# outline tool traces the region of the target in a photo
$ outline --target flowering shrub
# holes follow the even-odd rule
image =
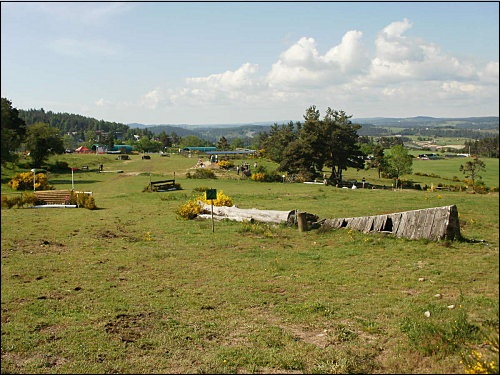
[[[254,181],[265,181],[265,173],[253,173],[250,178]]]
[[[37,190],[50,190],[54,188],[48,184],[48,179],[46,174],[40,173],[36,174],[35,181],[34,185],[34,174],[31,172],[23,172],[25,173],[20,173],[15,176],[8,182],[8,186],[15,190],[33,190],[34,187]]]
[[[463,354],[461,364],[464,365],[466,374],[499,374],[498,359],[499,347],[498,330],[496,334],[492,334],[491,337],[484,336],[485,340],[481,347],[483,348],[483,352],[473,349],[469,353]]]
[[[197,199],[192,199],[184,204],[177,208],[176,213],[180,218],[186,219],[188,220],[193,219],[200,214],[201,210],[201,206],[197,203]]]
[[[233,202],[231,198],[224,194],[225,193],[221,190],[217,192],[217,199],[213,200],[213,202],[214,206],[226,206],[230,207],[233,206]],[[203,194],[198,200],[202,201],[207,204],[211,204],[212,200],[207,200]]]
[[[198,202],[201,201],[207,204],[211,204],[212,200],[207,200],[204,193],[203,195],[194,198],[177,208],[176,213],[179,217],[188,220],[193,219],[198,216],[201,212],[201,207]],[[213,200],[214,207],[215,206],[233,206],[232,198],[228,197],[222,190],[217,192],[217,199]]]
[[[217,163],[220,168],[222,169],[226,169],[226,170],[231,168],[235,165],[230,161],[226,160],[222,160]]]

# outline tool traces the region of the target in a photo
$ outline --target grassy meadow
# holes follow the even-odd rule
[[[1,208],[2,373],[292,373],[479,373],[493,361],[498,374],[499,193],[475,194],[467,192],[377,189],[343,189],[317,184],[255,182],[237,175],[235,171],[217,171],[217,179],[187,179],[186,172],[193,172],[197,157],[151,155],[151,161],[134,154],[130,160],[117,160],[115,155],[83,155],[69,154],[49,159],[69,162],[70,168],[88,165],[90,170],[74,172],[74,189],[92,192],[98,209],[70,208]],[[305,211],[326,218],[364,216],[457,204],[464,241],[413,241],[377,233],[365,234],[346,229],[301,231],[285,225],[215,221],[213,232],[211,220],[184,220],[176,216],[176,209],[207,187],[222,191],[240,208]],[[467,159],[414,160],[414,175],[404,177],[422,185],[451,184],[453,177],[464,178],[458,169]],[[142,192],[150,181],[174,178],[183,189],[169,192]],[[390,186],[390,180],[378,179],[376,172],[347,170],[343,178]],[[488,187],[498,187],[498,159],[485,159],[486,171],[480,174]],[[49,174],[49,183],[58,189],[72,189],[71,171]],[[10,177],[27,169],[2,170],[2,195],[18,194],[7,186]],[[247,159],[252,167],[254,161],[274,169],[275,165],[265,160]],[[98,163],[104,164],[104,173],[96,173]]]

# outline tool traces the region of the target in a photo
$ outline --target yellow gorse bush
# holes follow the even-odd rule
[[[217,199],[213,200],[213,204],[215,206],[225,206],[229,207],[233,206],[233,202],[231,198],[229,196],[225,195],[223,191],[221,190],[217,192]],[[212,200],[207,200],[205,194],[204,194],[197,199],[207,204],[211,204]]]
[[[203,202],[207,204],[212,204],[212,200],[207,200],[205,194],[194,198],[177,208],[176,213],[178,216],[184,219],[193,219],[201,213],[201,207],[199,201]],[[232,206],[233,202],[231,198],[224,194],[222,190],[217,192],[217,199],[213,200],[214,206]]]
[[[223,169],[229,169],[233,167],[235,165],[231,162],[226,160],[222,160],[217,163],[220,168]]]
[[[265,177],[265,173],[253,173],[250,178],[255,181],[264,181]]]
[[[471,350],[468,354],[464,355],[461,364],[465,366],[464,372],[467,374],[499,374],[499,369],[498,358],[499,348],[498,331],[496,334],[486,338],[483,347],[484,352],[483,353],[475,349]]]
[[[178,216],[184,219],[193,219],[198,215],[201,213],[201,208],[197,201],[197,199],[194,199],[189,201],[177,208],[176,213]]]
[[[34,183],[34,174],[30,172],[23,172],[25,173],[20,173],[15,176],[7,183],[12,189],[17,190],[33,190],[33,186],[37,190],[50,190],[51,186],[48,183],[48,179],[46,174],[40,173],[36,174],[35,181],[35,186]]]

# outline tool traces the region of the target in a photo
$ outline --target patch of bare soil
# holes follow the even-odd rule
[[[106,332],[116,337],[122,341],[126,343],[132,343],[140,339],[149,319],[151,319],[150,314],[145,314],[141,313],[136,315],[121,314],[117,315],[113,321],[106,323],[104,327]]]

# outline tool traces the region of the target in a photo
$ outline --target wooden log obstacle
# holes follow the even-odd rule
[[[462,239],[459,222],[457,205],[446,206],[401,212],[389,214],[370,216],[347,218],[343,218],[325,219],[321,226],[325,228],[349,228],[367,233],[372,232],[381,232],[393,234],[397,237],[402,237],[411,239],[448,240],[458,240]]]
[[[41,190],[39,191],[35,191],[34,193],[38,201],[42,203],[42,205],[72,205],[70,202],[73,194],[78,202],[78,195],[83,194],[88,195],[92,195],[92,192],[88,192],[67,190]]]
[[[149,186],[149,190],[152,191],[162,191],[174,189],[176,188],[175,181],[175,179],[168,179],[170,180],[152,181],[150,182]]]
[[[35,191],[35,195],[37,199],[45,204],[69,204],[71,196],[71,190],[42,190],[40,191]]]
[[[227,219],[237,221],[257,221],[271,223],[286,223],[290,225],[298,226],[300,231],[305,231],[310,229],[347,228],[360,231],[366,233],[377,232],[390,234],[400,237],[412,239],[447,240],[462,240],[457,209],[456,205],[438,207],[380,215],[346,218],[318,219],[317,215],[295,210],[291,211],[260,210],[254,209],[240,209],[235,206],[229,207],[213,207],[213,213],[216,219]],[[202,213],[198,216],[202,218],[209,218],[210,206],[200,201]]]

